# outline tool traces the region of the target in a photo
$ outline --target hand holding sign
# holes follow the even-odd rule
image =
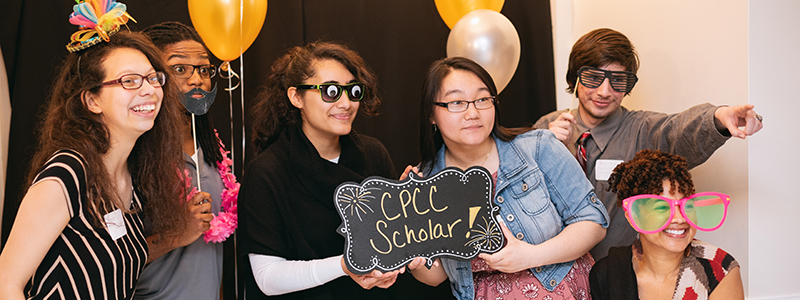
[[[464,171],[454,168],[448,168],[428,178],[420,179],[412,173],[403,181],[389,180],[378,177],[367,178],[360,184],[349,182],[341,184],[337,189],[334,201],[343,222],[338,231],[346,238],[344,261],[349,271],[355,274],[366,274],[375,269],[385,272],[400,269],[417,257],[427,258],[426,266],[430,267],[437,257],[448,257],[467,261],[482,253],[495,253],[502,247],[505,239],[494,218],[500,210],[492,201],[492,175],[483,167],[473,167]]]
[[[493,254],[480,254],[479,257],[483,259],[491,268],[504,273],[515,273],[527,269],[529,264],[528,262],[533,256],[530,254],[535,252],[528,248],[535,246],[515,238],[513,234],[505,225],[504,223],[500,222],[500,224],[503,234],[508,242],[506,246],[500,251]]]
[[[394,284],[399,274],[404,273],[404,269],[396,270],[391,272],[385,273],[375,270],[366,274],[361,275],[355,274],[349,271],[346,267],[344,262],[344,258],[341,258],[341,264],[342,268],[349,277],[363,288],[368,290],[374,287],[387,288]]]

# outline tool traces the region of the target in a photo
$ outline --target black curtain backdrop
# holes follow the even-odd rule
[[[254,156],[249,140],[251,117],[248,112],[260,85],[264,82],[272,62],[290,47],[320,39],[345,43],[358,52],[378,75],[382,103],[379,116],[372,117],[361,114],[355,119],[354,130],[378,138],[388,149],[398,170],[419,162],[418,137],[418,110],[424,73],[433,61],[445,57],[449,29],[439,16],[433,0],[378,1],[370,0],[269,0],[266,20],[257,39],[243,55],[246,141],[244,163]],[[67,0],[41,2],[14,0],[4,2],[0,15],[0,44],[7,69],[12,110],[5,200],[0,250],[5,243],[21,199],[27,187],[23,186],[32,154],[37,150],[36,131],[57,68],[67,53],[65,46],[77,28],[67,21],[75,1]],[[541,116],[555,109],[555,90],[550,9],[548,0],[506,0],[502,12],[515,26],[521,40],[521,56],[515,75],[500,96],[501,122],[506,127],[530,125]],[[217,75],[219,93],[210,113],[222,140],[234,153],[236,175],[241,176],[243,161],[241,89],[234,90],[230,98],[223,89],[229,83]],[[139,23],[128,22],[132,31],[163,21],[177,21],[192,25],[186,1],[127,0],[128,11]],[[233,100],[233,133],[231,137],[230,104]],[[235,71],[239,73],[239,59],[232,63]],[[225,298],[232,299],[232,289],[226,289]]]

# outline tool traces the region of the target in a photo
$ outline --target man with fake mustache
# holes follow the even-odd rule
[[[178,22],[164,22],[144,29],[143,33],[149,36],[156,46],[162,50],[162,56],[170,67],[171,80],[178,85],[182,94],[181,101],[186,109],[184,119],[187,125],[183,127],[182,141],[187,171],[192,184],[186,188],[197,187],[197,176],[199,171],[201,193],[211,197],[194,197],[186,203],[189,223],[180,237],[174,240],[151,241],[148,236],[149,254],[148,263],[143,270],[136,288],[134,299],[219,299],[222,275],[223,248],[221,243],[207,243],[202,237],[208,231],[214,231],[210,224],[214,215],[220,213],[221,194],[226,188],[218,170],[218,163],[224,162],[223,150],[207,113],[216,96],[216,84],[212,90],[211,78],[216,75],[216,67],[210,64],[208,50],[200,37],[194,29]]]

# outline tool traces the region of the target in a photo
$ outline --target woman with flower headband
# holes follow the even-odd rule
[[[352,123],[358,111],[374,115],[380,102],[377,93],[376,77],[356,52],[338,44],[318,42],[292,48],[273,63],[265,88],[250,111],[257,121],[253,126],[254,144],[258,154],[246,167],[239,199],[240,207],[239,241],[244,282],[248,299],[260,299],[269,296],[284,299],[387,299],[395,290],[370,289],[374,287],[387,288],[395,282],[399,271],[383,273],[377,271],[361,276],[350,273],[343,262],[344,238],[335,232],[341,221],[332,200],[336,187],[346,181],[360,181],[371,175],[394,178],[396,173],[386,149],[378,140],[353,132]]]
[[[608,180],[610,190],[618,195],[617,205],[624,209],[626,219],[639,234],[632,246],[611,248],[608,256],[598,261],[590,273],[591,295],[595,299],[744,299],[743,289],[739,265],[730,254],[707,243],[694,239],[697,230],[710,231],[718,229],[724,222],[730,200],[728,195],[711,192],[696,193],[686,161],[683,157],[656,150],[642,150],[631,160],[618,165]]]
[[[222,242],[233,233],[236,227],[236,200],[239,185],[230,169],[231,160],[227,158],[227,152],[218,137],[207,113],[216,95],[216,86],[212,89],[212,79],[216,73],[215,66],[210,64],[208,52],[201,38],[194,29],[179,22],[164,22],[147,27],[143,31],[162,52],[162,56],[172,71],[174,80],[183,95],[181,101],[185,109],[183,122],[188,125],[183,128],[182,136],[185,167],[189,175],[189,188],[197,188],[196,175],[200,173],[200,188],[211,195],[213,202],[192,203],[186,207],[194,217],[179,238],[167,243],[151,244],[149,262],[143,271],[136,289],[135,299],[219,299],[220,287],[222,282],[223,254]]]
[[[608,215],[576,161],[549,130],[534,130],[530,127],[508,128],[500,126],[497,90],[489,73],[474,61],[461,57],[451,57],[434,62],[426,74],[420,106],[420,150],[422,159],[419,170],[425,175],[434,174],[449,166],[465,170],[472,166],[481,166],[490,171],[495,182],[494,201],[500,206],[501,228],[507,242],[503,249],[493,254],[482,253],[473,261],[460,261],[444,258],[436,262],[431,270],[419,266],[425,259],[418,258],[408,266],[414,276],[422,282],[435,285],[449,278],[453,294],[459,299],[584,299],[588,297],[588,271],[593,263],[588,251],[604,237],[608,221]]]
[[[175,85],[166,85],[167,67],[154,45],[142,33],[116,32],[128,17],[124,5],[112,2],[90,2],[78,4],[71,21],[89,28],[78,32],[68,46],[69,53],[59,71],[52,90],[45,117],[39,132],[39,148],[33,159],[29,176],[30,186],[22,201],[14,224],[0,259],[0,298],[5,299],[131,299],[139,275],[147,260],[148,247],[143,230],[143,214],[152,220],[154,230],[166,239],[175,235],[186,222],[182,201],[175,195],[181,191],[181,179],[176,170],[181,162],[181,147],[173,141],[179,139],[180,109],[178,100],[165,100],[179,95]],[[102,16],[103,24],[85,25],[95,21],[94,16]],[[76,14],[96,9],[90,16]]]

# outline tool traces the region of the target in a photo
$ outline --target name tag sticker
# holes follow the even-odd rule
[[[123,236],[127,233],[124,220],[123,215],[120,209],[111,212],[105,215],[104,218],[110,235],[111,235],[112,239],[116,240]]]
[[[598,181],[607,181],[614,169],[617,165],[623,162],[623,160],[605,159],[597,159],[595,165],[595,179]]]

